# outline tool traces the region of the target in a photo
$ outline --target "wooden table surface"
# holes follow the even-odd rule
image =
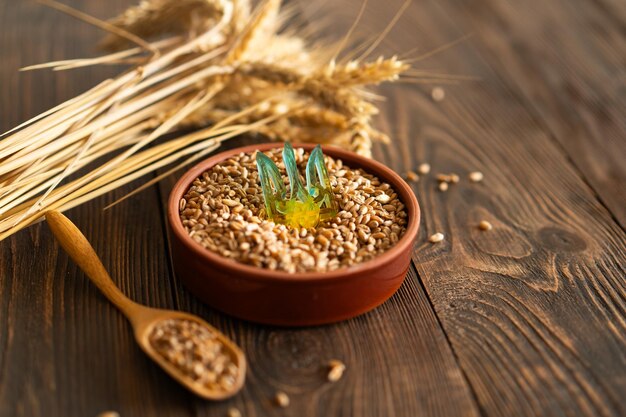
[[[171,271],[163,206],[176,175],[106,212],[102,208],[136,186],[139,182],[67,212],[91,241],[119,286],[133,299],[151,306],[187,310],[215,324],[244,348],[251,366],[245,390],[231,400],[215,404],[198,399],[174,383],[136,347],[127,321],[96,290],[57,245],[46,225],[38,224],[0,243],[0,416],[93,417],[105,410],[116,410],[123,416],[225,416],[228,408],[236,405],[245,416],[395,416],[626,416],[626,66],[626,8],[623,0],[415,0],[379,49],[388,54],[416,49],[416,57],[469,33],[474,35],[459,45],[416,63],[417,68],[474,76],[481,80],[445,86],[445,100],[436,103],[430,96],[432,85],[404,84],[381,88],[388,97],[377,123],[395,139],[392,146],[376,145],[375,157],[402,173],[428,161],[436,172],[457,172],[464,179],[445,193],[438,192],[433,174],[413,185],[424,214],[411,268],[403,287],[388,302],[366,315],[337,324],[313,328],[287,329],[252,324],[225,316],[195,300]],[[117,68],[92,68],[70,72],[17,73],[20,67],[38,62],[93,55],[100,31],[30,1],[0,0],[0,130],[5,130],[119,72]],[[328,32],[345,33],[356,15],[361,0],[298,1],[308,19],[326,23]],[[370,0],[361,28],[365,34],[381,31],[401,4],[401,0]],[[65,2],[98,17],[110,17],[130,4],[128,0],[74,0]],[[335,357],[347,363],[347,374],[336,384],[325,383],[322,364]],[[277,409],[270,400],[277,389],[287,392],[292,400],[289,409]],[[485,173],[484,183],[470,185],[465,176],[474,169]],[[447,236],[441,244],[427,244],[427,237],[438,231]],[[479,232],[476,224],[485,218],[495,226],[491,232]]]

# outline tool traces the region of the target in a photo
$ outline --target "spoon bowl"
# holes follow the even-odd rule
[[[203,398],[213,400],[223,400],[236,394],[242,387],[245,381],[246,367],[246,359],[240,348],[226,336],[197,316],[178,311],[150,308],[136,303],[128,298],[116,287],[94,250],[80,230],[64,215],[55,211],[48,211],[46,215],[46,219],[53,233],[63,248],[69,255],[81,268],[90,279],[113,304],[120,309],[129,320],[134,330],[135,339],[143,351],[164,370],[172,377],[188,389]],[[237,369],[234,381],[227,389],[218,389],[203,384],[189,376],[158,352],[150,341],[150,337],[156,325],[167,320],[175,320],[195,322],[209,331],[222,346],[222,353],[227,356]]]
[[[214,400],[221,400],[231,397],[241,389],[245,381],[246,365],[245,357],[239,348],[227,337],[205,321],[194,315],[178,311],[148,308],[144,307],[142,311],[131,319],[134,330],[135,339],[144,352],[174,379],[187,388],[203,398]],[[237,376],[235,382],[229,390],[216,390],[200,383],[185,375],[175,366],[155,350],[149,339],[152,332],[157,324],[166,320],[185,320],[195,322],[208,329],[224,347],[225,352],[238,369]]]

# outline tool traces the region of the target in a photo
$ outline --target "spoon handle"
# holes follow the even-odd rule
[[[59,212],[55,211],[48,211],[45,216],[51,230],[62,247],[91,280],[111,302],[115,305],[129,318],[141,307],[128,298],[117,288],[91,245],[86,238],[76,226],[65,216]]]

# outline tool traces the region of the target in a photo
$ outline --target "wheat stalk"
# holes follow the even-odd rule
[[[313,47],[293,29],[278,30],[292,14],[280,9],[281,0],[265,0],[253,11],[248,0],[145,0],[116,17],[105,22],[50,0],[45,0],[46,4],[110,32],[102,44],[112,52],[93,58],[63,60],[24,67],[22,71],[49,68],[57,71],[70,70],[92,65],[129,64],[130,68],[119,75],[21,124],[0,137],[0,240],[40,220],[46,209],[67,210],[162,168],[168,169],[116,203],[218,148],[220,143],[243,133],[261,133],[275,139],[331,143],[370,156],[372,140],[387,140],[386,136],[371,126],[371,119],[378,111],[370,101],[377,98],[364,88],[385,81],[396,81],[409,65],[395,57],[367,62],[359,59],[340,64],[334,62],[348,38],[337,49]],[[201,129],[157,144],[157,138],[182,126],[193,126]],[[423,74],[411,73],[412,82]]]

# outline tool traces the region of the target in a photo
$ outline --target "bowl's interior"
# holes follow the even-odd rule
[[[414,194],[406,182],[391,169],[380,163],[339,148],[328,146],[323,146],[324,154],[340,159],[348,166],[352,168],[360,168],[389,183],[406,207],[408,223],[406,231],[395,245],[380,255],[363,263],[326,272],[308,272],[290,273],[285,271],[265,269],[241,263],[235,260],[224,257],[203,247],[194,241],[187,233],[183,226],[179,213],[179,201],[191,186],[192,182],[213,166],[227,159],[240,153],[251,153],[257,151],[265,151],[282,147],[277,143],[264,143],[266,144],[244,146],[220,153],[201,162],[185,173],[176,184],[171,192],[168,204],[168,218],[172,231],[183,245],[190,251],[207,262],[218,264],[223,268],[231,269],[234,273],[262,279],[279,279],[292,280],[296,277],[300,280],[316,280],[338,278],[361,273],[367,270],[374,269],[391,259],[400,255],[403,251],[412,250],[412,245],[418,230],[420,218],[420,209]],[[311,144],[299,144],[295,143],[293,148],[302,148],[309,153],[315,146]]]

